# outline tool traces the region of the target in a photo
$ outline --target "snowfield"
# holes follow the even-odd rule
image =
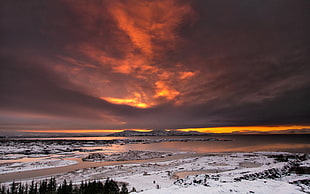
[[[66,166],[72,165],[78,163],[77,161],[68,160],[56,159],[48,159],[50,160],[45,160],[33,162],[26,162],[20,163],[22,162],[14,163],[0,163],[0,174],[2,174],[14,172],[19,172],[33,170],[50,168]]]
[[[132,150],[108,154],[104,150],[110,144],[105,141],[70,141],[66,142],[56,141],[41,142],[25,141],[10,141],[4,142],[0,145],[0,175],[4,177],[6,173],[19,173],[25,171],[62,167],[75,164],[82,166],[77,170],[69,170],[59,174],[51,174],[47,176],[35,177],[30,177],[26,179],[18,180],[24,182],[39,181],[54,176],[58,183],[62,183],[64,179],[71,181],[75,184],[79,184],[83,181],[92,180],[98,180],[105,181],[108,177],[120,182],[126,183],[129,190],[134,187],[138,193],[145,194],[192,194],[209,193],[213,194],[226,193],[246,193],[250,194],[255,193],[274,193],[289,194],[310,193],[310,163],[309,154],[282,152],[214,153],[203,154],[189,153],[178,153]],[[82,164],[98,164],[96,167],[86,168]],[[134,141],[127,142],[118,140],[117,143],[139,143]],[[13,181],[1,183],[8,186]]]
[[[205,194],[203,193],[212,194],[234,193],[251,194],[268,194],[266,193],[275,194],[304,194],[304,192],[300,191],[298,187],[294,185],[283,182],[271,180],[258,180],[254,181],[248,181],[225,183],[220,184],[217,182],[210,183],[210,186],[197,185],[186,187],[179,187],[175,185],[165,188],[157,189],[153,189],[142,192],[139,193],[143,194]]]
[[[212,193],[216,194],[223,193],[273,193],[290,194],[309,193],[310,189],[309,182],[310,178],[309,171],[309,155],[303,154],[296,154],[281,152],[255,152],[253,153],[220,153],[196,155],[190,154],[181,158],[168,160],[164,158],[153,159],[152,162],[146,160],[142,160],[138,163],[132,163],[117,165],[109,165],[76,170],[61,174],[55,175],[57,182],[61,183],[64,179],[68,180],[72,180],[74,184],[78,184],[86,180],[98,180],[105,181],[108,177],[120,182],[126,182],[130,191],[134,186],[138,193],[145,194],[161,194]],[[128,156],[128,159],[136,159],[136,154],[131,153],[142,153],[154,156],[154,152],[130,151],[131,152],[119,154]],[[42,177],[34,179],[37,181],[50,177]],[[31,181],[32,179],[22,181]],[[29,164],[24,166],[31,166]]]

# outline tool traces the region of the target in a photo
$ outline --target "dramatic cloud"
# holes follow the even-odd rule
[[[142,0],[124,1],[120,0],[82,1],[69,0],[43,1],[38,0],[24,1],[3,0],[0,4],[0,25],[1,31],[0,52],[0,130],[37,129],[77,129],[178,128],[259,125],[310,125],[310,93],[309,39],[310,29],[308,20],[310,3],[306,0],[274,0],[263,2],[258,0],[250,1],[224,1]]]

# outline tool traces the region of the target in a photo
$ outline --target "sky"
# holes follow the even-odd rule
[[[109,132],[122,129],[201,129],[212,128],[214,132],[226,132],[239,130],[219,130],[223,127],[233,128],[241,126],[246,130],[266,131],[270,127],[283,127],[275,129],[310,129],[310,67],[309,62],[310,0],[233,0],[100,0],[79,1],[73,0],[1,0],[0,5],[0,130],[1,134],[28,132],[74,132],[83,133],[88,131]]]

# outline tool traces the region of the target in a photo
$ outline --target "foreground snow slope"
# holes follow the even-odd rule
[[[298,187],[294,185],[279,181],[271,180],[257,180],[253,181],[244,181],[238,182],[224,183],[220,184],[215,182],[211,183],[208,187],[200,185],[194,185],[186,187],[182,187],[174,185],[166,188],[148,190],[143,192],[139,192],[139,194],[205,194],[203,193],[212,194],[235,193],[249,194],[253,193],[258,194],[304,194],[304,192],[300,191]]]
[[[2,174],[14,172],[19,172],[31,170],[35,170],[42,169],[58,167],[67,166],[72,165],[78,163],[77,161],[68,160],[58,159],[48,159],[50,160],[45,160],[32,162],[14,163],[4,163],[0,164],[0,174]]]
[[[254,152],[252,153],[214,153],[198,155],[188,154],[181,157],[174,157],[169,159],[161,158],[136,162],[132,163],[85,168],[61,174],[54,175],[58,183],[62,183],[64,179],[71,181],[75,184],[79,184],[83,181],[92,180],[98,180],[105,181],[108,177],[120,182],[125,182],[130,191],[134,187],[138,193],[145,194],[177,194],[230,193],[240,193],[289,194],[310,193],[310,176],[309,172],[310,164],[309,155],[305,154],[297,154],[282,152]],[[136,154],[141,154],[147,158],[154,155],[154,152],[150,152],[130,151],[131,152],[118,154],[118,159],[128,155],[129,159],[137,159]],[[39,181],[48,177],[38,177],[33,180]],[[33,178],[21,181],[31,182]],[[157,153],[157,157],[163,153]]]

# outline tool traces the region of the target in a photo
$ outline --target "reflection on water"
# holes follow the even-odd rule
[[[195,152],[199,153],[222,152],[242,152],[265,151],[276,151],[299,152],[310,152],[310,135],[231,135],[229,136],[204,136],[204,138],[209,138],[228,139],[233,141],[189,141],[185,142],[181,141],[166,142],[146,144],[128,144],[124,145],[114,144],[109,147],[101,147],[103,152],[109,153],[120,152],[124,152],[130,150],[141,150],[160,151],[183,152]],[[202,139],[201,135],[196,137],[125,137],[128,139],[186,139],[190,138],[195,139],[195,138]],[[106,138],[107,137],[98,137],[88,140],[94,140]]]
[[[28,140],[87,140],[91,141],[100,140],[130,139],[189,139],[213,138],[224,139],[228,139],[233,141],[192,141],[184,142],[180,141],[145,144],[128,144],[124,145],[114,144],[108,147],[96,147],[97,149],[101,149],[105,152],[121,152],[131,150],[144,150],[161,151],[184,152],[195,152],[199,153],[220,152],[242,152],[265,151],[278,151],[301,152],[310,152],[310,135],[301,135],[229,135],[215,136],[211,135],[205,136],[169,136],[162,137],[150,136],[128,137],[68,137],[46,138],[25,138]],[[94,147],[88,147],[90,148],[83,147],[87,149],[94,149]]]
[[[265,151],[276,151],[299,152],[310,152],[310,135],[241,135],[243,136],[217,136],[214,138],[225,139],[230,139],[233,141],[199,141],[177,142],[166,142],[147,144],[129,144],[121,146],[117,145],[111,147],[112,150],[124,151],[133,150],[142,150],[161,151],[184,152],[211,153],[209,152],[242,152]]]
[[[244,152],[265,151],[277,151],[300,152],[309,152],[310,148],[310,144],[280,144],[274,143],[276,144],[254,145],[244,145],[232,144],[225,142],[161,142],[163,143],[151,144],[144,144],[140,145],[132,144],[119,147],[118,151],[139,150],[163,151],[182,152],[210,153],[211,152]]]

